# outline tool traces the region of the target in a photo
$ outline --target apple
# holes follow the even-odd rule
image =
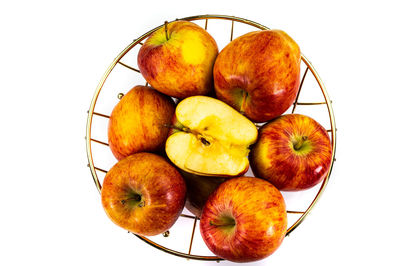
[[[213,89],[213,65],[218,52],[218,48],[216,43],[212,36],[205,30],[194,23],[186,21],[176,21],[168,24],[154,32],[148,37],[139,51],[138,56],[138,65],[142,75],[151,86],[163,93],[178,98],[184,98],[195,95],[206,95]]]
[[[299,90],[301,53],[299,48],[292,38],[282,31],[278,30],[264,30],[262,31],[250,32],[235,39],[226,46],[220,53],[215,61],[214,70],[214,83],[217,98],[225,102],[243,114],[251,120],[257,122],[265,122],[277,117],[286,111],[293,103]]]
[[[178,167],[187,172],[207,176],[237,176],[245,173],[249,167],[249,162],[247,156],[249,152],[249,146],[256,142],[258,132],[254,124],[232,108],[226,104],[216,99],[205,96],[192,96],[183,100],[177,105],[172,126],[174,130],[167,140],[165,146],[166,153],[170,160]]]
[[[249,262],[262,259],[272,254],[281,244],[286,234],[287,226],[287,218],[285,202],[280,192],[273,185],[266,181],[255,177],[237,177],[224,182],[210,195],[204,207],[200,221],[200,231],[203,239],[210,250],[219,257],[236,262]]]
[[[178,218],[182,211],[185,202],[186,188],[184,180],[176,168],[166,161],[163,157],[149,153],[136,153],[121,160],[114,165],[107,173],[104,180],[101,192],[101,197],[103,208],[110,219],[117,225],[133,233],[146,236],[156,235],[164,232],[170,228]]]
[[[267,180],[281,190],[292,191],[303,190],[314,186],[323,180],[329,169],[332,156],[332,148],[329,136],[326,130],[317,122],[313,119],[307,116],[298,114],[288,114],[280,117],[264,125],[259,131],[259,139],[252,150],[250,156],[251,166],[253,171],[256,176]]]
[[[230,178],[224,178],[217,176],[201,176],[186,172],[182,170],[180,172],[185,181],[187,190],[187,197],[186,201],[185,206],[188,210],[196,216],[199,217],[201,216],[202,209],[211,193],[217,188],[220,184],[229,179]]]
[[[111,150],[115,157],[119,160],[134,153],[146,151],[149,152],[163,150],[165,142],[168,136],[169,128],[164,126],[170,122],[174,114],[175,104],[171,98],[160,93],[152,88],[139,85],[130,90],[118,103],[114,108],[110,116],[108,127],[108,142]]]

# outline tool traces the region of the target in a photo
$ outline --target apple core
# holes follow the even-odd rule
[[[249,152],[249,146],[256,141],[258,132],[254,124],[238,112],[223,102],[213,98],[205,96],[193,96],[185,99],[180,102],[176,108],[173,129],[166,143],[166,151],[167,155],[173,163],[181,169],[187,172],[202,175],[236,176],[246,172],[249,166],[249,162],[247,156]]]

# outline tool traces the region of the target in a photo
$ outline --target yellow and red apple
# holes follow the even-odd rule
[[[264,30],[262,31],[251,32],[237,38],[227,45],[220,53],[215,61],[214,70],[214,81],[217,98],[227,103],[243,114],[251,120],[257,122],[265,122],[277,117],[283,113],[293,104],[299,89],[300,73],[300,65],[301,55],[299,47],[292,38],[282,31],[278,30]]]
[[[165,94],[178,98],[184,98],[195,95],[206,95],[213,89],[213,67],[215,59],[218,53],[218,48],[216,43],[212,36],[205,30],[194,23],[186,21],[174,21],[159,29],[149,36],[141,48],[138,55],[138,65],[142,75],[155,89]]]
[[[314,186],[323,180],[329,170],[332,154],[332,148],[329,136],[326,130],[317,122],[313,119],[307,116],[298,114],[291,114],[282,116],[264,125],[259,131],[259,138],[250,154],[251,167],[256,176],[267,180],[281,190],[294,191],[306,189]]]
[[[221,184],[211,195],[204,206],[200,221],[200,229],[202,237],[209,249],[218,256],[225,259],[236,262],[249,262],[262,259],[272,254],[281,244],[286,234],[287,224],[287,218],[285,202],[280,192],[271,184],[265,180],[253,177],[240,177],[233,178]]]
[[[169,124],[174,114],[175,104],[171,98],[160,93],[152,88],[144,86],[135,86],[122,98],[114,108],[109,119],[108,130],[108,138],[109,146],[115,157],[119,160],[134,153],[144,151],[149,152],[163,150],[165,142],[167,138],[169,130],[165,125]]]
[[[137,153],[121,160],[114,165],[107,173],[104,180],[101,192],[101,198],[104,209],[109,218],[117,225],[133,233],[148,236],[156,235],[164,232],[172,226],[180,215],[185,203],[186,188],[184,180],[176,168],[167,162],[163,157],[149,153]]]
[[[193,96],[183,100],[177,105],[172,127],[173,127],[172,134],[168,138],[165,145],[166,153],[170,160],[178,167],[187,172],[199,175],[212,176],[236,176],[244,174],[249,167],[249,162],[247,156],[249,152],[249,146],[257,141],[257,129],[253,123],[232,108],[226,104],[216,99],[205,96]]]

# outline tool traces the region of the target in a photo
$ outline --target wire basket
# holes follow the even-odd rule
[[[115,58],[102,77],[96,89],[88,111],[86,134],[86,146],[88,163],[95,185],[100,193],[102,181],[107,172],[116,162],[108,146],[106,133],[109,115],[118,101],[125,94],[121,91],[128,91],[135,85],[142,84],[149,85],[141,75],[139,70],[136,66],[137,53],[146,38],[165,24],[162,24],[134,40]],[[322,81],[314,68],[306,57],[302,55],[301,72],[302,76],[299,91],[293,106],[285,113],[301,113],[311,116],[326,128],[329,133],[333,152],[328,173],[324,180],[318,185],[305,191],[297,192],[282,192],[287,206],[288,222],[287,236],[296,229],[310,212],[319,199],[328,183],[335,159],[336,141],[336,126],[331,102]],[[205,255],[195,255],[193,245],[195,236],[198,231],[198,223],[199,218],[192,215],[185,209],[176,223],[181,222],[180,226],[175,225],[168,231],[153,239],[137,235],[134,235],[152,246],[170,254],[190,259],[218,261],[223,260],[213,254]],[[191,21],[205,28],[216,40],[220,49],[230,42],[233,38],[254,30],[268,30],[269,28],[255,22],[245,19],[231,16],[219,15],[201,15],[183,18],[178,20]],[[168,247],[168,241],[163,240],[178,234],[187,238],[188,246],[183,247]],[[246,175],[253,175],[250,169]],[[201,237],[197,236],[197,240],[202,242]],[[220,37],[219,41],[216,37]]]

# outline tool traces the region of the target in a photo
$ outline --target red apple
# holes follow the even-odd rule
[[[286,111],[293,103],[298,92],[300,79],[300,68],[301,54],[298,45],[285,32],[278,30],[265,30],[261,31],[251,32],[237,38],[227,45],[218,56],[215,62],[214,69],[214,82],[216,94],[218,98],[236,109],[253,121],[258,122],[264,122],[277,117]]]
[[[194,23],[186,21],[176,21],[170,23],[156,31],[150,35],[141,48],[138,55],[138,66],[144,78],[157,90],[170,96],[178,98],[185,98],[189,96],[209,94],[213,87],[213,65],[218,52],[218,48],[216,43],[212,36],[205,30]]]
[[[119,160],[134,153],[144,151],[149,152],[163,150],[169,129],[166,125],[170,123],[174,113],[175,105],[171,98],[162,94],[150,87],[142,86],[139,85],[130,90],[119,102],[114,108],[109,119],[108,132],[108,140],[111,150],[115,157]]]
[[[287,227],[287,218],[285,202],[280,192],[275,187],[265,180],[253,177],[237,177],[224,182],[214,191],[208,199],[204,207],[200,221],[200,228],[203,239],[210,250],[219,257],[236,262],[248,262],[262,259],[270,255],[279,247],[285,236]]]
[[[313,119],[307,116],[298,114],[291,114],[282,116],[263,126],[259,131],[260,136],[250,154],[250,159],[252,170],[256,176],[267,180],[281,190],[292,191],[307,189],[317,184],[323,180],[329,170],[332,154],[332,148],[329,136],[326,130],[317,122]]]
[[[109,218],[117,225],[133,233],[141,235],[150,236],[159,234],[169,229],[175,222],[179,216],[184,206],[185,201],[186,189],[185,183],[182,177],[178,171],[162,157],[151,153],[137,153],[123,159],[115,164],[106,174],[101,192],[102,205]]]

